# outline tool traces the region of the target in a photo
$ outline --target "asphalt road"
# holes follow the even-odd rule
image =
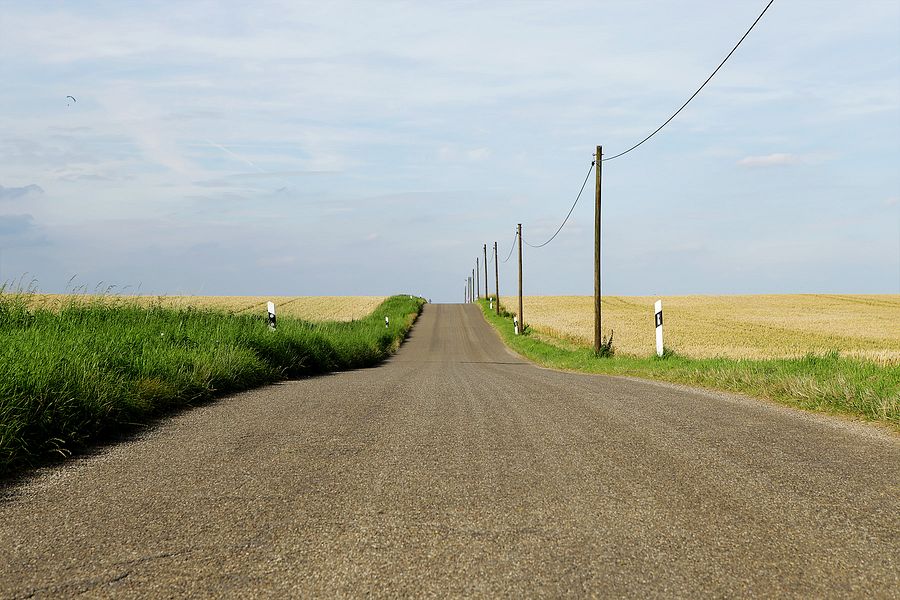
[[[178,415],[129,441],[43,471],[7,490],[0,506],[0,597],[282,597],[437,596],[532,597],[900,597],[900,436],[873,427],[799,412],[756,401],[631,380],[556,372],[532,366],[509,353],[473,306],[429,305],[398,355],[381,367],[279,384],[228,398]]]

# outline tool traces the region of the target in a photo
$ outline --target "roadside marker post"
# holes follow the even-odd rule
[[[515,335],[519,335],[519,323],[518,316],[514,316],[514,331]]]
[[[657,300],[654,305],[655,319],[655,324],[656,346],[657,356],[662,357],[664,352],[663,339],[663,332],[662,325],[663,321],[661,300]]]
[[[270,329],[274,331],[276,328],[276,311],[274,302],[270,301],[267,303],[268,319],[268,325]]]
[[[385,327],[388,328],[389,326],[389,317],[387,316],[385,316]]]

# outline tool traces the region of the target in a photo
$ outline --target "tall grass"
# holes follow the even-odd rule
[[[610,358],[597,358],[592,349],[571,341],[556,339],[546,334],[514,335],[511,315],[498,316],[482,301],[486,319],[496,328],[507,345],[529,359],[548,367],[586,372],[647,378],[751,395],[810,410],[851,416],[884,423],[900,431],[900,364],[889,363],[885,364],[868,360],[844,357],[835,351],[807,355],[799,358],[766,359],[692,358],[681,356],[670,350],[661,358],[654,355],[643,357],[616,354]]]
[[[285,378],[374,365],[396,349],[425,303],[419,298],[397,295],[386,300],[368,317],[355,321],[312,323],[295,319],[279,319],[277,331],[270,331],[263,316],[235,315],[215,311],[77,301],[57,309],[30,309],[28,295],[0,294],[0,475],[54,455],[68,455],[98,437],[134,423],[141,423],[173,409]]]

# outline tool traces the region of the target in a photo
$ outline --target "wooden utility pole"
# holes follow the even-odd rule
[[[602,339],[601,300],[601,182],[602,160],[602,146],[597,146],[595,160],[595,258],[594,281],[594,350],[598,355],[601,350]]]
[[[470,281],[471,281],[471,301],[474,303],[476,299],[475,292],[476,291],[475,286],[475,275],[476,271],[477,270],[473,269]]]
[[[496,304],[496,311],[497,315],[500,315],[500,305],[499,282],[499,273],[498,256],[497,243],[495,240],[494,245],[494,253],[495,275],[495,282]]]
[[[480,274],[479,259],[480,258],[476,257],[476,265],[475,269],[476,281],[476,293],[477,291],[476,299],[481,299],[480,282]]]
[[[523,271],[522,264],[522,225],[518,224],[517,229],[518,251],[518,320],[520,333],[524,333],[523,304],[523,279],[522,275]]]
[[[488,287],[489,289],[488,278],[488,270],[487,249],[486,242],[483,246],[484,260],[483,265],[484,263],[485,287],[485,299],[489,299],[489,294]]]

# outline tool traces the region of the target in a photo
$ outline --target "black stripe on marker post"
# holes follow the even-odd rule
[[[276,320],[275,307],[274,303],[270,301],[267,305],[268,317],[268,325],[270,329],[275,330],[276,328]]]

